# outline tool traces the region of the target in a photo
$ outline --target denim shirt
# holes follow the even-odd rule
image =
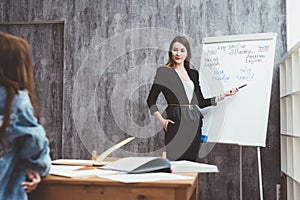
[[[49,143],[47,137],[46,139],[44,128],[39,124],[34,116],[34,111],[28,95],[27,91],[20,91],[15,97],[12,104],[10,126],[5,129],[4,139],[6,146],[6,152],[3,157],[0,157],[0,200],[22,200],[27,199],[27,194],[22,185],[22,182],[26,181],[26,169],[31,169],[37,171],[42,177],[46,176],[49,172],[51,164],[51,161],[49,153]],[[3,117],[6,95],[7,93],[4,87],[0,86],[0,118],[4,118]],[[0,144],[0,152],[4,149]],[[0,119],[0,124],[2,124],[2,120]]]

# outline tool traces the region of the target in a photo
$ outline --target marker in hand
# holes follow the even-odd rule
[[[244,87],[248,85],[246,84],[243,85],[236,88],[234,88],[230,90],[228,90],[225,94],[225,96],[229,96],[233,95],[239,91],[239,89],[243,88]]]
[[[229,93],[232,95],[236,93],[237,91],[238,93],[238,90],[248,85],[246,84],[243,85],[236,88],[235,87],[235,91],[234,89],[229,90]]]

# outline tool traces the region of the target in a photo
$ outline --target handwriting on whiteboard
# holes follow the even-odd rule
[[[225,43],[217,45],[212,46],[206,49],[206,55],[204,59],[204,66],[211,70],[212,78],[213,81],[221,81],[225,82],[231,80],[229,79],[234,79],[238,81],[244,81],[251,80],[255,79],[255,72],[254,67],[258,67],[265,62],[266,54],[269,50],[269,45],[263,45],[261,44],[254,46],[245,42],[241,42],[239,43]],[[239,65],[239,70],[234,72],[236,74],[232,74],[232,72],[228,71],[228,67],[232,66],[236,67],[236,65]]]
[[[248,67],[245,67],[240,69],[238,74],[237,75],[237,79],[240,80],[250,80],[254,79],[254,73],[252,68]]]

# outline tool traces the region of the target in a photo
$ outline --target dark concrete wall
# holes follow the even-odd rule
[[[121,140],[131,135],[139,137],[111,155],[114,156],[143,155],[159,156],[163,151],[163,135],[158,124],[150,115],[145,102],[156,68],[167,61],[167,50],[170,40],[176,35],[185,35],[191,42],[193,53],[192,64],[199,70],[202,37],[269,32],[278,32],[267,140],[267,147],[262,149],[262,169],[264,185],[264,197],[271,200],[275,199],[275,186],[280,180],[279,108],[279,77],[278,62],[286,50],[285,1],[281,0],[191,0],[187,1],[171,0],[154,1],[138,0],[97,0],[91,1],[69,0],[65,1],[1,0],[0,5],[0,31],[7,31],[27,38],[33,47],[33,56],[35,63],[36,70],[37,87],[41,87],[38,92],[44,123],[53,147],[52,158],[89,158],[93,148],[100,152]],[[199,194],[200,199],[210,199],[214,200],[225,199],[231,200],[240,198],[239,168],[240,162],[240,146],[217,144],[209,154],[203,158],[199,155],[200,161],[218,165],[220,173],[214,174],[201,174],[199,182],[200,187]],[[243,199],[259,199],[256,147],[243,147]],[[48,24],[59,24],[54,27],[52,25],[27,28],[17,22],[41,22]],[[164,100],[160,97],[160,103],[164,106]],[[50,129],[53,125],[56,129]]]

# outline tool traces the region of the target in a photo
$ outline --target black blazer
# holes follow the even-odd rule
[[[188,75],[194,84],[194,94],[191,103],[189,103],[184,87],[180,78],[174,68],[163,66],[157,69],[153,84],[147,99],[147,103],[152,115],[155,111],[159,111],[156,103],[159,93],[162,92],[169,106],[176,105],[180,105],[185,104],[183,105],[192,104],[197,105],[201,108],[208,107],[206,106],[216,105],[215,101],[215,97],[206,99],[204,98],[200,88],[199,81],[199,75],[198,71],[191,69],[187,70]],[[168,107],[167,112],[168,114]]]

